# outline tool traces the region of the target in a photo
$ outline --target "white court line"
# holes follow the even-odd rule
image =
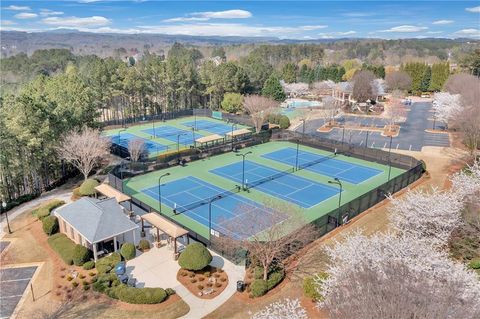
[[[30,278],[21,278],[23,279],[18,279],[2,280],[0,282],[3,283],[9,282],[24,281],[32,279]]]

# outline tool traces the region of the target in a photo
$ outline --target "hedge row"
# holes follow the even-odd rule
[[[281,129],[287,129],[290,125],[290,120],[286,115],[276,114],[270,114],[268,117],[268,122],[272,124],[277,124],[279,125]]]
[[[162,302],[170,295],[175,294],[174,290],[169,288],[165,290],[162,288],[138,288],[130,287],[120,282],[114,273],[105,273],[100,275],[99,275],[96,281],[92,286],[94,291],[95,291],[107,294],[109,297],[120,300],[127,303],[134,304],[157,304]]]
[[[49,236],[50,236],[58,232],[59,228],[59,225],[57,217],[53,216],[47,216],[42,219],[42,227],[44,232]]]
[[[60,257],[66,264],[71,265],[73,264],[73,257],[76,244],[65,235],[66,234],[58,233],[48,238],[48,243],[50,246]]]
[[[65,202],[61,200],[52,200],[42,205],[38,208],[32,211],[32,214],[38,218],[40,220],[50,215],[51,211],[56,208],[65,204]]]

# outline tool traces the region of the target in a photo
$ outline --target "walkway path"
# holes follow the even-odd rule
[[[64,201],[67,203],[71,202],[72,193],[71,189],[59,188],[43,194],[39,197],[14,208],[8,211],[8,217],[10,222],[26,211],[30,210],[38,205],[51,200],[55,199],[59,199]],[[0,231],[0,239],[4,237],[7,225],[6,221],[5,214],[1,214]],[[12,231],[16,231],[13,228]]]
[[[213,259],[210,265],[216,267],[221,268],[228,274],[228,284],[224,291],[218,296],[212,299],[202,299],[193,294],[189,291],[176,279],[177,273],[180,268],[177,261],[173,259],[172,252],[166,245],[161,248],[153,248],[147,252],[142,254],[127,262],[127,273],[137,279],[137,287],[152,287],[173,288],[180,297],[189,305],[190,309],[189,313],[182,318],[194,319],[201,318],[213,311],[229,299],[235,293],[237,280],[243,280],[245,272],[244,266],[237,266],[220,256],[211,251]]]

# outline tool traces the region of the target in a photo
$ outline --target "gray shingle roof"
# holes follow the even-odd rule
[[[85,197],[81,198],[81,199],[57,209],[54,213],[63,219],[80,233],[87,240],[91,243],[95,243],[132,230],[139,227],[134,223],[124,214],[121,206],[117,203],[115,198],[110,198],[101,200]]]

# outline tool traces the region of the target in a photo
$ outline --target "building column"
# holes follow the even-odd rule
[[[93,249],[94,260],[96,263],[98,258],[97,257],[98,254],[97,251],[97,245],[96,243],[92,243]]]
[[[118,249],[117,237],[115,236],[113,237],[114,245],[114,251],[115,253]]]
[[[136,242],[136,238],[135,233],[136,229],[133,229],[132,233],[133,231],[133,243],[135,246]],[[143,219],[142,220],[143,222]]]

